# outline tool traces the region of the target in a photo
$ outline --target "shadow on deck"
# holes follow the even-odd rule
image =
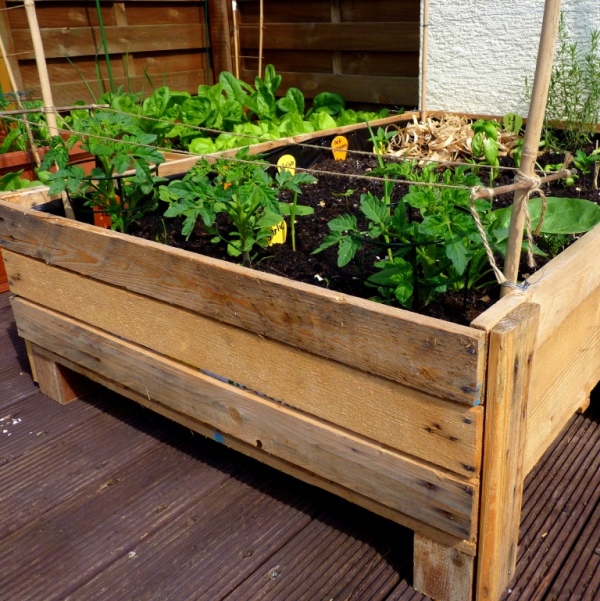
[[[412,532],[318,489],[302,483],[196,434],[103,388],[81,401],[62,407],[41,394],[32,381],[23,343],[16,333],[7,293],[0,295],[0,568],[0,599],[24,600],[226,600],[339,601],[353,600],[418,601],[427,599],[411,588]],[[585,415],[575,416],[526,481],[518,571],[506,600],[596,599],[600,586],[600,452],[600,421],[597,400]]]

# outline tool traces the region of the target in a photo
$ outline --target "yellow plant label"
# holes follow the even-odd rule
[[[287,224],[285,220],[280,221],[277,225],[271,226],[271,229],[274,233],[269,240],[268,243],[269,246],[276,244],[284,244],[286,240],[287,234]]]
[[[286,169],[292,176],[295,174],[296,160],[294,156],[289,154],[286,154],[281,156],[277,162],[279,173],[282,169]]]
[[[335,137],[332,141],[331,147],[333,151],[334,160],[339,161],[345,161],[347,156],[347,152],[349,145],[348,141],[346,137],[341,135]]]

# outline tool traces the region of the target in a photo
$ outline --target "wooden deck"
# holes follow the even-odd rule
[[[353,505],[277,472],[179,426],[103,388],[81,401],[63,407],[43,396],[32,382],[24,346],[16,332],[7,294],[1,294],[0,309],[0,600],[22,601],[37,600],[226,600],[339,601],[354,600],[417,601],[427,599],[411,588],[412,533]],[[585,415],[576,416],[526,481],[517,575],[505,596],[506,600],[600,599],[600,402],[598,398]]]

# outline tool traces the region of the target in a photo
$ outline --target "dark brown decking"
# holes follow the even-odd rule
[[[6,293],[0,299],[0,601],[57,600],[220,600],[343,601],[350,600],[421,601],[427,598],[411,589],[412,533],[329,494],[295,480],[195,434],[103,388],[83,400],[62,407],[41,394],[32,382],[24,346],[16,332]],[[506,599],[597,599],[600,583],[600,469],[600,418],[592,411],[575,418],[526,481],[518,572]]]

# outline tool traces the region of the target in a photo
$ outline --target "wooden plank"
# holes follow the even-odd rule
[[[471,328],[427,317],[268,274],[261,273],[222,261],[77,222],[25,209],[0,201],[0,246],[141,294],[181,306],[203,315],[303,349],[437,396],[471,405],[479,405],[483,396],[486,333]]]
[[[322,22],[326,23],[330,21],[330,8],[329,3],[322,0],[305,0],[302,2],[296,2],[292,4],[283,3],[278,0],[264,0],[264,21],[267,23],[288,23],[297,22],[301,23]],[[259,4],[258,0],[241,0],[238,4],[238,11],[239,11],[244,23],[258,23],[259,15]]]
[[[399,454],[260,396],[221,382],[157,354],[22,299],[14,298],[12,305],[20,335],[43,348],[52,348],[61,356],[92,371],[101,370],[104,376],[179,412],[211,425],[218,432],[224,432],[305,469],[460,538],[471,539],[476,531],[478,488],[478,481],[468,481]]]
[[[144,52],[171,50],[184,50],[201,48],[207,45],[204,26],[197,23],[188,23],[177,26],[177,35],[173,35],[172,25],[130,25],[126,27],[113,26],[105,27],[107,43],[111,53]],[[95,55],[98,49],[100,36],[99,28],[82,27],[45,29],[41,31],[46,58],[60,58],[87,55]],[[34,58],[31,38],[28,31],[16,30],[13,34],[14,42],[20,49],[21,60]]]
[[[390,52],[386,53],[382,52],[373,53],[369,52],[341,52],[341,72],[347,75],[402,77],[419,78],[419,54],[416,52],[410,52],[396,53]]]
[[[470,601],[472,597],[475,558],[461,552],[442,543],[432,540],[415,532],[414,543],[414,563],[413,586],[417,591],[434,599],[442,601]]]
[[[420,0],[396,0],[392,3],[387,0],[370,0],[368,3],[363,0],[343,0],[342,5],[342,20],[353,22],[418,22],[420,19],[420,12],[421,4]]]
[[[7,251],[7,264],[11,274],[13,293],[190,366],[216,374],[296,408],[388,446],[470,478],[480,472],[483,410],[440,400],[371,375],[235,328],[158,301],[112,287]],[[149,326],[147,315],[153,316]],[[156,331],[162,332],[157,340]]]
[[[366,509],[430,537],[469,555],[474,556],[476,552],[476,546],[474,542],[460,539],[394,510],[356,492],[325,479],[270,454],[252,444],[248,444],[227,434],[219,432],[217,438],[219,443],[233,449],[301,480],[344,498]],[[122,384],[106,378],[99,374],[74,363],[45,349],[40,349],[49,359],[60,362],[68,368],[78,372],[101,385],[130,399],[151,410],[213,440],[217,432],[210,426],[174,410],[130,389],[125,388]]]
[[[573,311],[563,322],[558,324],[551,336],[547,337],[537,348],[531,384],[531,399],[528,412],[527,443],[525,453],[525,472],[529,472],[575,412],[588,401],[590,393],[600,379],[600,288],[579,304],[573,301]],[[571,300],[576,299],[576,294],[572,293]]]
[[[283,81],[279,92],[284,93],[290,87],[298,87],[306,97],[313,97],[324,91],[336,92],[342,94],[347,101],[366,102],[412,106],[417,105],[418,91],[418,78],[402,77],[372,76],[338,75],[330,73],[304,73],[282,72]],[[253,81],[257,73],[247,70],[242,70],[241,78],[246,81]]]
[[[528,303],[521,305],[499,322],[490,334],[489,347],[489,359],[484,444],[485,451],[482,476],[482,500],[478,552],[477,599],[499,599],[515,572],[524,479],[523,463],[527,426],[527,412],[531,372],[539,320],[540,306]]]
[[[62,366],[42,355],[37,352],[38,347],[26,341],[27,351],[31,366],[34,381],[38,383],[41,392],[55,401],[61,404],[66,404],[79,398],[92,391],[95,385],[79,374],[71,372]]]
[[[418,22],[410,23],[376,23],[363,22],[359,23],[278,23],[274,24],[264,23],[264,47],[270,49],[349,51],[418,52],[420,36]],[[258,48],[258,30],[253,24],[240,27],[240,48]]]
[[[230,30],[231,12],[231,2],[226,2],[223,0],[207,0],[208,4],[210,33],[212,56],[214,70],[217,75],[224,71],[233,72],[233,65],[231,49],[232,45],[232,35]]]

